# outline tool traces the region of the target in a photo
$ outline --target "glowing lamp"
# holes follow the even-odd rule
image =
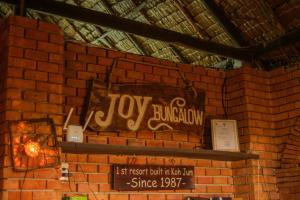
[[[39,155],[40,149],[40,144],[38,142],[28,141],[24,146],[24,150],[27,156],[32,157],[37,157]]]

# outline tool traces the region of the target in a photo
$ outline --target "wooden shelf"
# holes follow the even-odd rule
[[[201,149],[181,149],[169,148],[147,147],[126,146],[99,144],[77,143],[69,142],[61,142],[60,144],[63,153],[86,154],[103,154],[126,155],[137,155],[160,156],[183,157],[189,158],[206,159],[225,161],[234,161],[250,159],[259,159],[259,155],[236,152],[217,151]]]

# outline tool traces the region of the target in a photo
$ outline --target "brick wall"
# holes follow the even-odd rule
[[[2,89],[1,98],[4,105],[1,110],[1,121],[4,126],[0,129],[4,133],[2,137],[4,142],[5,151],[3,155],[4,161],[2,167],[1,187],[2,199],[20,199],[21,194],[24,199],[59,199],[60,195],[57,185],[60,184],[57,179],[58,173],[56,169],[44,169],[26,172],[16,172],[12,171],[9,148],[9,137],[7,129],[7,122],[17,120],[22,120],[48,117],[53,118],[57,127],[57,134],[61,137],[62,134],[61,127],[63,120],[63,107],[64,99],[63,92],[64,50],[64,41],[62,32],[57,26],[42,22],[19,17],[11,17],[6,20],[2,34],[5,38],[1,49],[5,51],[0,55],[5,55],[6,59],[1,65],[3,82]]]
[[[299,181],[299,171],[297,167],[299,159],[299,146],[293,142],[298,138],[295,120],[299,114],[299,69],[289,72],[280,69],[268,72],[253,69],[248,66],[227,72],[175,63],[168,61],[109,50],[71,42],[64,42],[62,33],[55,25],[19,17],[11,17],[1,26],[1,45],[0,50],[2,75],[0,80],[1,104],[0,122],[1,127],[1,151],[2,155],[1,176],[2,199],[20,199],[20,194],[25,199],[59,199],[65,195],[88,194],[90,199],[116,200],[160,199],[167,200],[178,200],[188,196],[197,196],[210,197],[215,195],[241,197],[246,200],[269,199],[288,199],[286,194],[289,193],[289,199],[296,198]],[[168,85],[184,86],[179,70],[196,89],[204,89],[206,93],[205,109],[207,118],[224,118],[221,93],[223,81],[226,76],[227,95],[225,96],[229,117],[238,120],[239,135],[241,151],[259,153],[262,159],[234,162],[227,162],[197,159],[139,156],[61,154],[62,161],[69,163],[72,176],[69,182],[57,181],[60,176],[59,169],[41,169],[28,172],[24,180],[25,173],[13,171],[11,167],[7,126],[7,121],[33,118],[50,117],[54,119],[59,139],[63,138],[62,125],[65,115],[71,107],[75,107],[75,114],[71,118],[70,123],[78,124],[87,92],[87,81],[95,77],[104,81],[115,59],[117,64],[111,78],[112,83],[162,83]],[[118,192],[111,189],[111,173],[110,166],[115,163],[122,164],[127,163],[173,165],[195,165],[195,190],[140,192]],[[151,132],[147,131],[131,132],[97,132],[87,131],[84,140],[88,143],[192,149],[202,143],[202,136],[171,132]],[[296,174],[296,178],[292,179],[288,177]]]
[[[184,86],[183,81],[178,71],[178,68],[196,89],[205,89],[207,96],[206,107],[207,115],[215,117],[223,115],[220,92],[225,72],[201,68],[195,68],[188,65],[182,65],[173,63],[168,61],[122,53],[115,51],[86,46],[81,44],[71,43],[66,43],[66,56],[65,84],[66,103],[65,110],[66,112],[72,107],[76,108],[77,115],[71,118],[71,123],[80,123],[80,115],[87,92],[87,81],[94,77],[103,80],[110,69],[114,60],[117,60],[117,64],[112,74],[112,83],[162,83],[168,85]],[[76,193],[90,193],[89,198],[94,199],[91,189],[99,199],[122,199],[126,200],[139,199],[182,199],[186,196],[211,196],[216,195],[227,196],[231,196],[233,193],[231,162],[227,162],[193,159],[137,156],[135,164],[185,165],[191,165],[195,166],[196,176],[195,174],[196,189],[183,191],[169,191],[141,192],[119,192],[113,191],[110,187],[111,180],[110,173],[110,165],[115,163],[122,164],[131,163],[135,159],[133,156],[81,155],[75,155],[69,154],[64,156],[64,161],[68,162],[71,167],[71,171],[74,175],[71,179],[71,185],[67,182],[63,184],[63,192],[70,195]],[[178,148],[187,148],[191,149],[200,145],[201,137],[184,133],[139,131],[141,132],[100,132],[87,132],[85,141],[89,143],[155,147]]]
[[[300,198],[300,148],[300,117],[300,106],[299,102],[300,98],[300,74],[299,65],[295,65],[288,69],[280,68],[272,71],[271,74],[275,78],[271,80],[271,94],[273,106],[274,122],[277,135],[276,141],[278,145],[280,153],[280,157],[279,158],[280,164],[277,170],[278,184],[280,192],[280,199],[287,199],[295,200]]]

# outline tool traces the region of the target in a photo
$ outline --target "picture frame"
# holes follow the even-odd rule
[[[224,151],[238,152],[240,151],[238,133],[237,124],[236,120],[220,119],[212,119],[211,122],[211,128],[212,140],[213,150]]]

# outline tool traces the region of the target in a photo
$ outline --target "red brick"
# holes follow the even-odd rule
[[[48,59],[48,53],[34,50],[26,49],[25,52],[25,58],[32,59],[32,60],[36,60],[47,61]]]
[[[43,41],[48,41],[48,33],[32,29],[26,29],[25,32],[25,38],[36,40]]]
[[[26,80],[18,79],[7,78],[6,82],[7,84],[7,88],[13,88],[30,89],[35,89],[35,81],[30,80]]]
[[[41,200],[39,199],[48,200],[53,200],[58,198],[58,194],[57,196],[56,192],[50,191],[35,191],[33,192],[33,196],[32,200]]]
[[[129,70],[134,70],[134,63],[132,62],[122,61],[118,61],[117,64],[116,68],[119,68]]]
[[[107,71],[107,67],[105,66],[93,64],[88,64],[87,66],[87,70],[88,72],[99,73],[106,73]]]
[[[124,58],[125,57],[125,53],[119,51],[109,50],[108,49],[108,53],[107,57],[110,58]]]
[[[82,62],[96,64],[97,62],[96,56],[83,54],[78,54],[77,56],[77,60]]]
[[[114,145],[126,145],[127,143],[127,139],[126,138],[118,137],[109,137],[108,139],[108,143]]]
[[[59,29],[58,25],[49,23],[48,22],[38,21],[38,28],[40,31],[44,31],[48,32],[61,34],[62,32],[60,28]]]
[[[221,186],[207,186],[207,192],[210,193],[220,193],[221,189]]]
[[[8,56],[23,57],[23,48],[13,47],[14,46],[9,46],[8,49]]]
[[[37,45],[35,40],[28,39],[16,37],[10,36],[8,38],[8,45],[19,47],[30,49],[36,49],[36,45]]]
[[[47,184],[46,188],[48,189],[55,190],[60,190],[61,188],[61,182],[58,180],[47,180]]]
[[[19,89],[7,89],[6,91],[7,99],[18,99],[20,100],[22,96],[21,94],[21,90]]]
[[[85,173],[90,173],[97,172],[98,170],[98,169],[97,165],[93,164],[78,164],[78,166],[79,170],[84,172]]]
[[[127,77],[131,79],[136,79],[143,80],[143,73],[134,71],[127,71]]]
[[[130,200],[146,200],[147,199],[147,195],[145,194],[131,194],[130,196]]]
[[[52,43],[60,44],[60,45],[64,44],[64,39],[63,35],[57,34],[50,34],[50,39],[48,40]]]
[[[21,199],[21,194],[22,196],[22,199],[27,200],[31,200],[33,195],[31,191],[22,191],[22,195],[21,192],[19,191],[8,191],[8,200],[17,200]]]
[[[8,34],[13,36],[22,37],[24,36],[24,28],[18,26],[10,25],[8,29]]]
[[[45,92],[39,92],[33,91],[27,90],[29,91],[24,91],[23,96],[24,100],[30,100],[34,101],[39,102],[47,101],[47,93]]]
[[[21,113],[16,111],[5,111],[5,119],[8,120],[21,120]]]
[[[76,106],[74,105],[78,106],[82,106],[84,101],[84,98],[80,97],[66,97],[67,104],[69,105]]]
[[[168,69],[163,68],[159,67],[153,67],[153,74],[157,75],[161,75],[168,76]]]
[[[19,181],[17,180],[5,180],[5,179],[1,181],[2,188],[7,190],[10,189],[18,189],[19,187]]]
[[[90,154],[88,156],[88,162],[93,163],[108,163],[108,156],[106,155]]]
[[[49,72],[58,73],[59,71],[59,65],[54,63],[43,62],[39,61],[37,67],[39,71]]]
[[[86,47],[82,45],[74,43],[67,43],[66,49],[69,51],[74,52],[82,53],[86,53]]]
[[[56,53],[61,54],[64,52],[64,49],[62,45],[46,42],[38,41],[38,50],[40,50],[46,52]]]
[[[151,82],[160,83],[161,81],[161,76],[157,75],[149,74],[144,74],[144,80],[147,81]]]
[[[67,84],[65,85],[79,88],[86,88],[86,81],[84,80],[68,79],[67,80]]]
[[[143,56],[142,56],[135,54],[127,53],[126,56],[126,58],[130,60],[141,61],[143,60]]]
[[[7,70],[7,77],[18,78],[23,78],[23,75],[24,69],[20,68],[9,67]]]
[[[163,147],[163,141],[161,140],[147,140],[146,142],[146,146],[151,147]]]
[[[77,190],[78,192],[87,193],[92,191],[93,192],[98,192],[99,188],[99,185],[98,184],[84,183],[78,183],[77,186]]]
[[[137,138],[144,139],[154,139],[154,133],[151,131],[140,131],[138,132],[137,133]]]
[[[42,82],[38,82],[37,85],[37,90],[40,91],[44,91],[57,94],[61,94],[62,92],[62,85],[60,84],[48,83]]]
[[[197,177],[197,184],[212,184],[213,182],[213,178],[211,177]]]
[[[33,177],[36,179],[55,179],[57,177],[56,173],[57,173],[56,169],[52,168],[53,169],[49,168],[46,168],[42,169],[38,169],[34,171],[34,173]]]
[[[59,104],[63,104],[64,102],[64,95],[53,94],[49,94],[49,103]]]
[[[25,179],[23,183],[22,182],[23,189],[45,189],[46,187],[46,181],[44,180],[35,180]]]
[[[153,74],[153,67],[150,65],[146,65],[137,63],[135,66],[135,70],[139,72],[143,72],[151,74],[152,72]]]
[[[158,63],[160,63],[160,59],[159,59],[152,57],[147,56],[143,57],[143,60],[148,63],[160,64]]]
[[[29,28],[36,28],[37,26],[37,22],[38,21],[34,20],[28,18],[17,16],[12,16],[8,18],[8,23],[11,24],[17,25],[22,27]]]
[[[214,177],[213,179],[213,183],[216,184],[227,184],[228,182],[228,178],[226,177]]]
[[[24,76],[25,79],[34,80],[44,81],[48,81],[48,73],[46,72],[41,72],[29,70],[26,70]]]
[[[177,85],[177,78],[168,77],[164,76],[162,76],[162,81],[161,82],[168,85]]]
[[[85,71],[86,69],[86,64],[82,62],[76,61],[67,61],[66,65],[67,69],[66,72],[68,72],[68,70],[72,70],[72,72],[82,70],[80,71]],[[91,65],[93,64],[89,64],[87,65]]]
[[[198,160],[197,165],[197,166],[202,167],[210,167],[212,165],[212,161],[210,160]]]
[[[18,67],[30,69],[36,69],[36,61],[28,59],[20,58],[13,57],[9,57],[8,60],[8,66]]]
[[[42,112],[49,113],[58,114],[62,113],[62,106],[58,105],[43,103],[37,103],[36,106],[36,111],[38,112]]]
[[[60,83],[60,84],[64,83],[64,79],[63,75],[60,74],[48,73],[49,77],[49,82],[52,83]]]
[[[78,71],[77,74],[77,78],[80,79],[87,80],[92,79],[97,77],[97,74],[95,73],[88,72]]]
[[[115,155],[110,155],[109,158],[109,163],[119,164],[123,164],[127,163],[127,157],[123,156]]]
[[[68,60],[76,60],[77,59],[77,55],[76,52],[66,51],[65,52],[65,59]]]
[[[96,56],[105,57],[106,57],[106,50],[98,47],[88,47],[88,54]]]
[[[88,176],[88,180],[89,182],[104,183],[108,183],[109,180],[108,175],[109,174],[89,174]]]
[[[64,64],[64,56],[61,54],[50,53],[49,56],[49,62],[54,63],[60,64]]]
[[[105,58],[99,57],[98,60],[98,62],[97,62],[99,65],[110,66],[113,64],[113,59],[109,58]]]

